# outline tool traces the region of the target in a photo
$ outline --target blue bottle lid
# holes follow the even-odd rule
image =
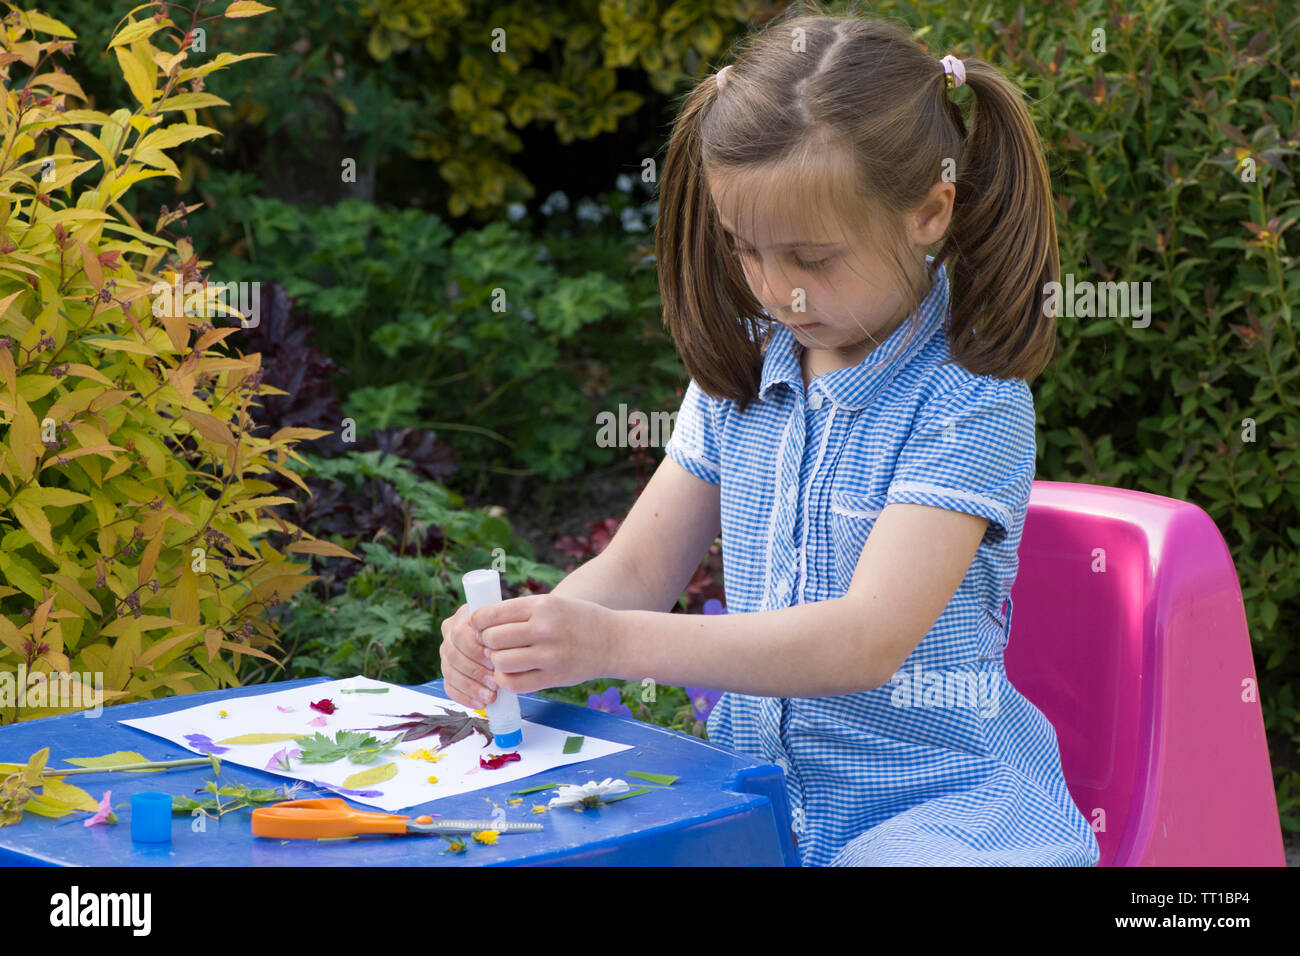
[[[506,734],[494,734],[494,741],[497,748],[506,749],[511,749],[516,747],[522,742],[522,730],[519,729]]]
[[[172,837],[172,796],[161,792],[143,792],[131,795],[131,834],[133,842],[144,843],[161,843],[170,842]]]

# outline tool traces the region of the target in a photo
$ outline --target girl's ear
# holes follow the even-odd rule
[[[924,248],[942,239],[948,228],[952,216],[955,193],[955,184],[945,181],[939,181],[932,186],[926,196],[909,217],[909,232],[912,243]]]

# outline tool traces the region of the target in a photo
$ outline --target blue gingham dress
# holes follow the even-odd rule
[[[1043,714],[1008,683],[1002,655],[1010,632],[1010,593],[1035,463],[1035,412],[1028,383],[972,374],[949,360],[947,275],[942,266],[919,310],[858,365],[818,375],[804,392],[799,347],[789,329],[773,321],[766,332],[759,398],[742,415],[733,401],[710,398],[691,380],[664,452],[694,475],[720,486],[725,595],[728,613],[756,612],[843,596],[874,521],[889,503],[908,502],[975,514],[990,521],[971,567],[946,609],[889,683],[870,691],[830,697],[774,698],[726,692],[707,719],[709,740],[783,768],[803,865],[1095,865],[1100,853],[1092,829],[1066,789],[1055,731]],[[912,321],[920,325],[910,344],[903,346]]]

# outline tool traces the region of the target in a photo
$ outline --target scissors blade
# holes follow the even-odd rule
[[[407,833],[442,834],[466,834],[484,830],[493,830],[506,833],[535,832],[543,829],[542,824],[513,822],[502,823],[492,820],[444,820],[440,819],[430,823],[407,822]]]

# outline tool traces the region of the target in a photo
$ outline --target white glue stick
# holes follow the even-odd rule
[[[496,746],[501,749],[510,749],[518,747],[522,740],[522,723],[520,709],[516,693],[498,687],[495,698],[485,709]],[[494,569],[477,569],[462,575],[462,585],[471,614],[478,609],[502,601],[499,573]]]

